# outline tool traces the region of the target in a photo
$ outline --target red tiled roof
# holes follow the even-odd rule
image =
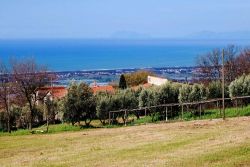
[[[106,91],[112,93],[116,90],[110,85],[105,85],[107,86],[95,86],[91,87],[93,91],[94,94],[98,93],[96,92],[101,92],[101,91],[105,92]]]
[[[52,92],[51,93],[54,98],[60,99],[66,96],[68,92],[67,88],[62,86],[57,86],[53,87],[43,87],[38,90],[40,95],[47,94],[48,92]]]

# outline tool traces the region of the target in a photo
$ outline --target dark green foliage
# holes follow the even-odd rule
[[[97,102],[96,107],[96,114],[98,118],[104,126],[106,123],[106,121],[109,117],[109,111],[111,111],[112,110],[111,105],[112,96],[111,95],[107,93],[102,92],[96,95]]]
[[[180,103],[191,102],[195,102],[203,100],[205,100],[207,96],[207,92],[206,88],[202,85],[197,84],[191,85],[184,84],[184,86],[183,84],[179,91],[179,101]]]
[[[156,91],[152,88],[148,89],[143,89],[140,94],[139,99],[139,107],[148,107],[152,106],[156,104]]]
[[[210,83],[209,82],[208,89],[208,93],[207,98],[210,99],[222,98],[222,86],[220,81],[214,81]],[[228,88],[229,89],[227,85],[225,85],[225,97],[229,97],[229,92]]]
[[[120,76],[119,87],[121,89],[126,89],[127,87],[127,85],[126,80],[124,75],[123,74]]]
[[[177,103],[178,103],[179,86],[176,84],[170,83],[168,83],[160,87],[158,91],[156,93],[156,103],[159,104]]]
[[[83,83],[78,84],[74,83],[72,83],[68,91],[68,94],[65,100],[65,105],[64,103],[65,108],[64,117],[65,120],[72,123],[73,124],[77,123],[75,122],[85,121],[85,124],[88,126],[92,120],[93,119],[95,118],[96,110],[95,98],[93,94],[92,90],[87,84]]]

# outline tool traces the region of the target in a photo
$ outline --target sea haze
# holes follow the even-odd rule
[[[214,48],[221,48],[231,44],[235,44],[241,46],[247,46],[250,42],[246,40],[236,40],[238,41],[228,40],[118,40],[120,39],[112,40],[72,40],[74,39],[67,40],[0,40],[0,59],[1,59],[7,62],[11,57],[23,58],[33,56],[40,64],[46,64],[50,70],[57,71],[91,70],[100,69],[110,69],[133,68],[162,67],[185,66],[194,66],[196,57],[209,51]]]

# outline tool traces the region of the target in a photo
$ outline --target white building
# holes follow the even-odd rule
[[[159,86],[164,84],[168,82],[168,79],[157,77],[152,76],[148,76],[148,83],[150,84]]]

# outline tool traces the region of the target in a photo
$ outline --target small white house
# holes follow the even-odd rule
[[[168,79],[157,77],[152,76],[148,76],[148,83],[150,84],[159,86],[164,84],[168,82]]]

